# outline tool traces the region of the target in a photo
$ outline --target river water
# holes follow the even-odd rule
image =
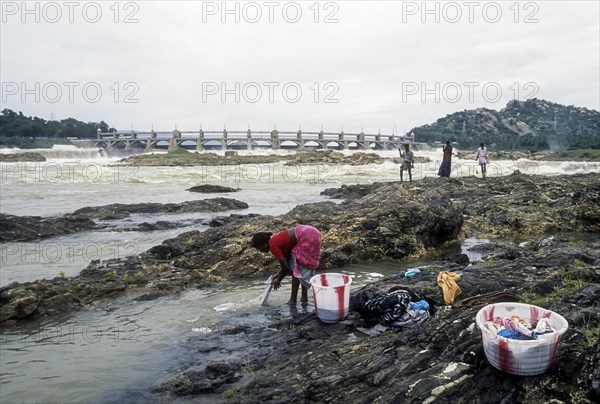
[[[233,315],[247,314],[256,323],[268,323],[271,318],[292,315],[285,303],[288,299],[289,285],[271,294],[268,307],[259,306],[257,300],[264,287],[264,280],[232,282],[210,290],[189,290],[178,296],[142,302],[108,303],[89,311],[78,312],[61,318],[44,319],[18,327],[4,327],[0,334],[0,403],[80,402],[108,402],[113,397],[139,397],[157,380],[168,366],[180,353],[181,341],[215,331],[215,325]],[[104,158],[95,150],[84,150],[62,145],[51,150],[33,150],[48,157],[45,163],[0,163],[1,187],[0,210],[3,214],[48,216],[65,214],[87,206],[146,202],[173,203],[219,196],[230,197],[249,203],[250,208],[239,212],[278,215],[288,211],[299,204],[327,200],[319,194],[326,188],[349,184],[394,181],[399,179],[399,166],[391,162],[368,166],[320,165],[288,167],[282,163],[221,167],[134,167],[119,165],[117,158]],[[104,223],[107,229],[27,243],[7,243],[0,245],[0,285],[37,279],[76,275],[93,259],[110,259],[139,253],[182,232],[194,229],[202,231],[211,218],[233,212],[189,215],[135,215],[123,220]],[[488,169],[488,175],[507,175],[518,169],[523,173],[551,175],[600,172],[600,164],[579,162],[539,162],[519,160],[493,162]],[[359,287],[387,274],[436,262],[430,259],[380,264],[353,264],[338,270],[353,277],[353,287]],[[441,158],[441,152],[417,152],[416,156],[429,158],[429,162],[416,165],[413,175],[415,192],[418,192],[418,180],[426,176],[435,177]],[[208,195],[190,193],[185,189],[206,183],[240,188],[236,194]],[[179,226],[171,230],[144,232],[128,230],[139,224],[160,220],[177,222]],[[476,162],[454,159],[452,176],[478,175]],[[383,157],[397,157],[397,151],[381,151]],[[240,154],[263,154],[271,151],[241,151]],[[467,240],[465,248],[479,241]]]

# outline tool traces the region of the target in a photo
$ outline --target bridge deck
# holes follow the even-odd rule
[[[167,142],[169,149],[177,149],[187,145],[191,142],[195,145],[197,150],[220,145],[224,149],[234,146],[246,145],[249,150],[255,147],[270,147],[274,149],[282,148],[282,143],[287,142],[283,147],[290,148],[290,141],[298,150],[319,148],[324,149],[331,148],[344,149],[353,148],[366,149],[377,148],[381,149],[396,148],[405,143],[414,143],[414,135],[405,136],[359,133],[296,131],[229,131],[225,130],[221,131],[180,131],[176,130],[172,132],[159,131],[141,132],[119,132],[103,133],[98,131],[96,140],[90,140],[85,142],[95,142],[95,146],[101,148],[143,148],[149,150],[162,147],[158,144]],[[183,145],[184,141],[189,143]],[[72,142],[76,144],[80,142]]]

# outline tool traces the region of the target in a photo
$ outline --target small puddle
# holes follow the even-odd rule
[[[480,261],[483,256],[483,252],[473,251],[472,249],[477,246],[490,243],[490,239],[471,238],[467,238],[469,239],[465,239],[461,245],[461,253],[466,254],[469,258],[470,264],[475,262]]]

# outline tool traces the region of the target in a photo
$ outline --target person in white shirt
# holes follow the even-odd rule
[[[482,177],[485,178],[486,176],[486,166],[488,162],[488,151],[484,144],[485,143],[481,143],[479,148],[477,150],[477,155],[475,160],[478,161],[482,171]]]
[[[405,150],[403,151],[400,149],[400,155],[403,159],[402,165],[400,169],[400,177],[401,183],[403,180],[403,171],[407,169],[409,176],[409,182],[412,182],[412,174],[411,169],[414,168],[414,155],[413,151],[409,149],[409,143],[404,145]]]

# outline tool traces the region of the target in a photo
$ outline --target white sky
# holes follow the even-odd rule
[[[457,111],[484,107],[501,110],[510,99],[540,98],[561,104],[600,109],[600,1],[343,1],[312,1],[192,1],[72,2],[2,1],[0,78],[2,83],[1,109],[7,108],[47,119],[72,117],[85,121],[104,121],[119,129],[160,130],[210,130],[247,130],[272,130],[274,123],[279,130],[315,130],[357,132],[401,133]]]

